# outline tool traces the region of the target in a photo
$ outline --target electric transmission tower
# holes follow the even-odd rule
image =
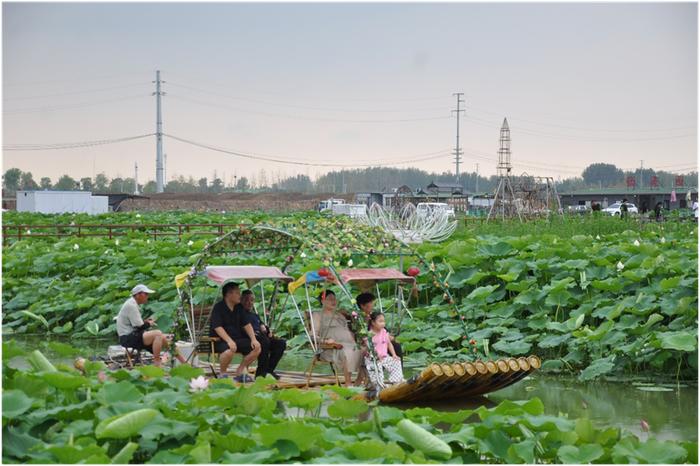
[[[156,70],[156,79],[154,82],[156,85],[156,91],[152,94],[156,96],[157,113],[156,132],[157,153],[156,164],[156,192],[161,194],[164,190],[164,174],[163,151],[163,136],[161,102],[161,96],[166,94],[161,91],[161,84],[165,82],[160,80],[160,71]]]
[[[516,200],[511,178],[512,165],[511,164],[511,148],[510,131],[506,117],[505,117],[500,132],[497,172],[499,177],[499,182],[496,189],[492,205],[488,213],[487,221],[491,219],[495,215],[500,215],[502,219],[509,218],[517,216],[520,221],[522,220]]]
[[[463,153],[460,147],[459,138],[460,114],[465,112],[465,110],[459,108],[461,104],[466,102],[461,97],[465,94],[461,93],[453,93],[453,96],[457,96],[457,108],[451,112],[456,114],[457,118],[456,135],[456,145],[453,154],[455,157],[455,169],[456,181],[459,182],[460,180],[460,170],[461,156]]]

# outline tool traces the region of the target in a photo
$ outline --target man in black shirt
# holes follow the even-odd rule
[[[277,379],[281,378],[274,371],[282,357],[286,346],[286,340],[275,337],[267,326],[261,323],[260,319],[254,308],[255,297],[251,290],[246,290],[242,292],[241,305],[245,311],[248,321],[252,326],[256,337],[260,343],[261,347],[261,352],[258,361],[256,376],[263,376],[270,374]]]
[[[211,316],[211,328],[210,335],[218,337],[222,340],[215,342],[215,351],[220,354],[220,376],[226,376],[227,369],[235,353],[240,353],[245,356],[235,372],[234,380],[245,383],[254,381],[247,373],[248,366],[260,355],[261,349],[260,344],[256,338],[252,326],[248,321],[247,315],[240,306],[241,293],[238,283],[228,282],[222,288],[223,299],[214,306]]]

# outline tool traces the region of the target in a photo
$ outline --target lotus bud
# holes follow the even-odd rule
[[[79,250],[80,248],[78,244],[74,244],[73,249],[75,250]]]
[[[195,243],[191,240],[189,241],[188,242],[187,244],[189,248],[190,247]]]
[[[137,215],[134,217],[139,218],[142,216],[140,214],[135,214]]]
[[[635,245],[633,246],[638,246],[636,247],[640,246],[640,242],[637,240],[635,240],[633,244]]]
[[[446,301],[449,297],[447,293],[444,293],[443,296],[443,297]]]
[[[641,429],[645,432],[649,432],[650,428],[650,427],[647,421],[643,419],[641,419],[640,424]]]
[[[460,318],[461,320],[465,320],[465,316],[461,315]]]
[[[616,266],[618,271],[622,271],[624,268],[624,264],[620,261],[619,260]]]
[[[116,239],[115,241],[115,245],[118,246],[119,246],[120,242],[119,243],[119,239]]]
[[[665,237],[662,237],[660,240],[660,241],[662,244],[666,242]]]
[[[352,267],[353,265],[353,261],[354,260],[350,259],[347,264],[349,266],[347,267]]]
[[[100,371],[97,376],[99,381],[102,383],[104,383],[107,379],[107,377],[104,371]]]
[[[600,240],[602,238],[598,235],[596,235],[596,240]]]

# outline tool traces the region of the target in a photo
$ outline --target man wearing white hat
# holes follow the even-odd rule
[[[159,330],[145,330],[155,325],[155,321],[150,318],[144,322],[141,315],[140,306],[147,302],[150,294],[155,292],[143,284],[139,284],[131,290],[131,297],[125,301],[116,319],[117,332],[119,336],[119,343],[126,348],[145,349],[151,352],[154,358],[154,365],[161,366],[160,350],[168,347],[168,341],[163,333]]]

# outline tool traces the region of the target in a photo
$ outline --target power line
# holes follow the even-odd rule
[[[578,131],[603,132],[618,133],[652,132],[679,131],[683,130],[684,131],[696,129],[696,127],[692,126],[676,128],[650,129],[634,129],[630,130],[620,129],[586,128],[549,123],[528,119],[513,117],[508,116],[513,120],[527,122],[544,126],[549,126],[558,128],[567,129]],[[493,115],[500,116],[500,113],[493,112],[469,106],[468,109]]]
[[[112,144],[136,140],[154,136],[154,133],[113,139],[109,139],[64,143],[42,144],[13,144],[3,145],[3,150],[8,151],[29,151],[52,150],[58,150],[78,148]]]
[[[444,107],[434,107],[407,109],[400,110],[394,109],[356,109],[324,107],[318,107],[298,105],[294,105],[256,99],[245,97],[235,96],[198,88],[177,83],[169,82],[169,85],[201,93],[230,99],[281,107],[302,109],[320,111],[341,112],[362,113],[376,113],[399,112],[404,112],[440,110],[444,110]]]
[[[29,100],[34,99],[38,99],[64,96],[77,95],[91,93],[102,92],[120,89],[136,87],[143,86],[147,83],[135,83],[133,84],[110,87],[109,88],[93,89],[61,93],[39,95],[31,96],[17,97],[7,98],[3,98],[4,101]]]
[[[234,150],[219,147],[182,138],[165,133],[163,136],[188,144],[205,149],[254,160],[259,160],[277,163],[308,166],[349,168],[358,167],[370,167],[405,164],[435,159],[444,157],[446,154],[437,155],[400,161],[360,164],[356,163],[350,164],[342,164],[323,162],[306,162],[298,160],[285,159],[273,156],[265,156],[257,154],[246,153]]]
[[[637,142],[659,140],[678,139],[695,136],[693,134],[688,134],[668,136],[641,138],[593,138],[579,137],[571,135],[558,135],[554,133],[541,132],[541,131],[524,128],[519,128],[512,131],[516,133],[553,139],[580,141],[583,142]],[[464,117],[475,124],[492,128],[498,127],[493,122],[475,117]]]
[[[91,102],[85,102],[78,104],[76,104],[48,107],[37,107],[9,110],[3,111],[3,115],[27,114],[34,113],[40,113],[67,110],[97,106],[107,103],[119,102],[137,99],[150,96],[146,94],[139,94],[135,95],[127,96],[117,98]]]
[[[394,123],[439,120],[449,119],[452,116],[417,118],[391,119],[378,119],[362,120],[310,117],[295,115],[273,113],[242,109],[213,103],[205,102],[178,95],[169,94],[169,98],[186,101],[200,105],[220,108],[236,112],[247,114],[253,114],[271,117],[313,121],[330,122],[359,123]]]

